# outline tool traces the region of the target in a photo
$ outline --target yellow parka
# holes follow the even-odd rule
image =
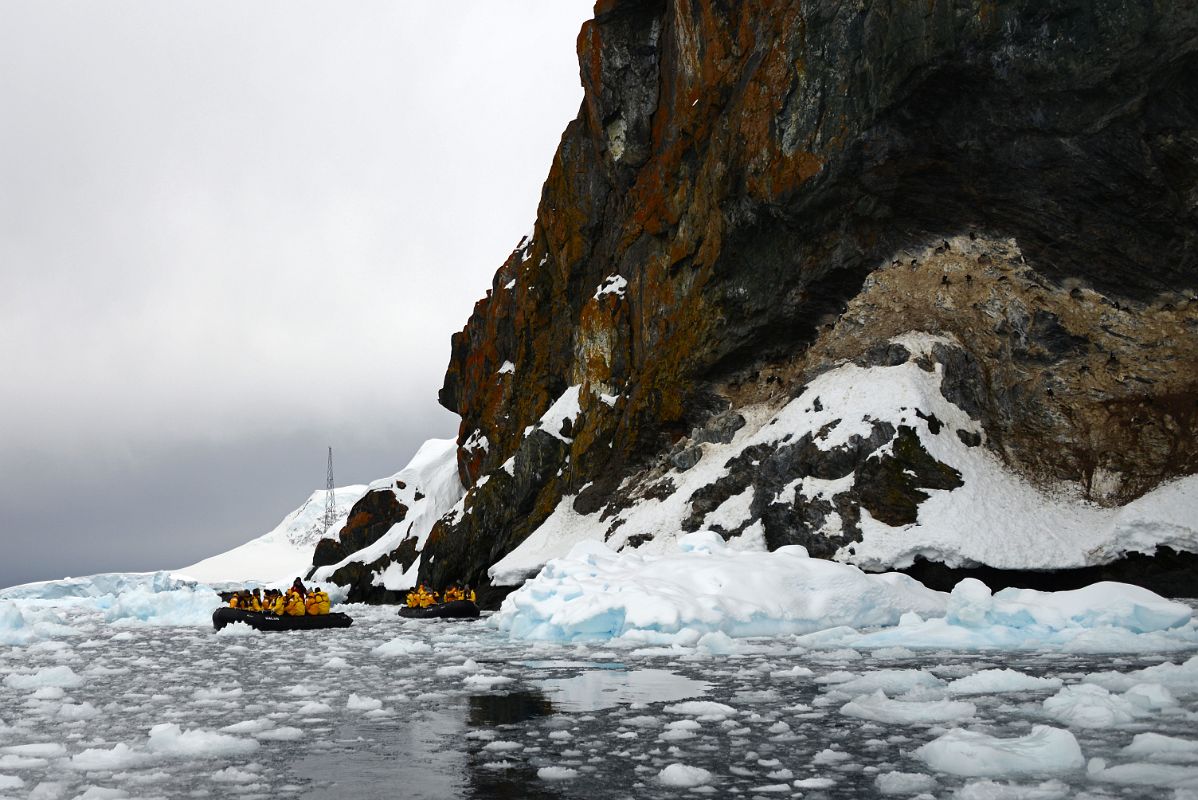
[[[273,613],[279,616],[282,616],[286,614],[286,601],[283,595],[280,594],[275,597],[273,601],[272,608]]]
[[[304,601],[302,597],[297,593],[292,592],[288,596],[285,609],[287,615],[296,616],[304,616],[306,612]]]

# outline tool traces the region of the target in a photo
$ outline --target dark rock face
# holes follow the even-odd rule
[[[893,527],[909,524],[916,522],[918,505],[930,496],[920,490],[925,488],[949,490],[963,486],[959,472],[935,460],[926,452],[912,428],[900,425],[892,452],[868,460],[857,473],[855,487],[860,504],[877,520]]]
[[[313,558],[313,569],[309,573],[309,577],[316,568],[339,563],[349,555],[373,544],[394,526],[406,518],[408,508],[399,501],[391,489],[380,489],[366,493],[351,509],[345,526],[340,530],[336,539],[323,539],[318,542]],[[392,559],[385,556],[381,563],[366,565],[356,562],[346,565],[333,574],[334,583],[350,586],[349,602],[377,602],[379,591],[372,585],[374,570],[386,567]],[[411,556],[407,563],[411,564],[415,560],[414,541]]]
[[[1198,8],[1188,3],[1131,4],[1106,0],[1023,0],[911,3],[768,0],[732,4],[701,0],[601,0],[578,38],[585,102],[563,137],[544,188],[534,234],[511,255],[454,343],[440,402],[461,415],[459,469],[470,491],[464,513],[438,523],[424,552],[422,579],[482,581],[487,566],[514,548],[570,495],[579,509],[600,509],[622,481],[667,452],[677,468],[698,463],[702,441],[670,451],[688,433],[764,394],[788,394],[841,358],[884,367],[907,359],[887,338],[910,329],[942,332],[962,342],[925,363],[944,372],[943,393],[985,427],[984,445],[1031,479],[1078,483],[1099,503],[1125,503],[1171,477],[1198,472]],[[891,456],[860,462],[865,443],[844,458],[885,480],[885,491],[863,487],[859,505],[837,511],[850,531],[860,506],[898,524],[911,518],[925,488],[950,487],[955,477],[899,441]],[[834,502],[761,512],[770,545],[801,542],[819,556],[836,550],[812,535]],[[803,445],[733,468],[726,485],[694,499],[696,515],[726,492],[795,474]],[[569,386],[581,385],[580,412],[565,431],[524,434]],[[834,464],[804,466],[834,474]]]

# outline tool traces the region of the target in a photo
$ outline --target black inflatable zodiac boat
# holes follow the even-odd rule
[[[458,600],[422,608],[418,607],[403,607],[398,611],[400,617],[421,619],[434,618],[478,618],[480,614],[479,608],[474,602],[467,600]]]
[[[352,618],[341,612],[317,615],[293,616],[279,616],[272,613],[257,612],[227,607],[220,607],[213,614],[213,627],[218,631],[227,625],[236,622],[243,622],[260,631],[282,631],[309,630],[331,628],[346,628],[352,625]]]

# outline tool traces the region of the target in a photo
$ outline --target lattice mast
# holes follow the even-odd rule
[[[326,495],[325,512],[322,522],[326,532],[332,527],[337,518],[334,487],[333,456],[331,445],[328,449],[328,459],[326,489]]]

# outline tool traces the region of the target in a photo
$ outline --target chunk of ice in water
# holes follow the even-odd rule
[[[1064,800],[1073,796],[1071,788],[1060,781],[1052,780],[1035,784],[999,783],[991,780],[969,781],[953,794],[953,800]]]
[[[100,771],[112,771],[136,768],[145,764],[151,759],[147,753],[135,749],[124,743],[118,743],[111,748],[89,748],[71,757],[68,764],[71,769],[87,772]]]
[[[1080,769],[1085,763],[1078,742],[1071,732],[1045,725],[1034,725],[1030,733],[1022,737],[1008,738],[994,737],[983,733],[958,729],[952,730],[917,749],[914,754],[937,771],[968,777],[999,777],[1035,774],[1060,774]]]
[[[1054,695],[1043,701],[1043,707],[1046,714],[1071,727],[1104,728],[1128,723],[1149,714],[1144,709],[1121,696],[1113,694],[1098,685],[1081,684],[1063,688]]]
[[[1131,743],[1122,749],[1121,754],[1128,757],[1143,758],[1154,761],[1174,761],[1189,762],[1198,759],[1198,740],[1185,739],[1150,732],[1136,734]]]
[[[431,653],[433,648],[428,644],[415,639],[403,637],[397,637],[374,648],[371,653],[379,656],[390,657],[398,657]]]
[[[1092,781],[1111,783],[1123,785],[1153,786],[1192,789],[1198,788],[1198,766],[1186,766],[1156,763],[1136,762],[1107,767],[1105,759],[1093,758],[1087,765],[1087,777]]]
[[[896,771],[890,771],[876,776],[874,783],[879,792],[884,795],[913,795],[921,793],[932,793],[937,787],[937,782],[935,778],[927,774]]]
[[[69,689],[82,687],[84,683],[83,679],[72,670],[70,666],[63,665],[43,668],[32,674],[10,674],[5,679],[5,684],[11,688],[19,690],[40,689],[46,687]]]
[[[711,772],[703,768],[677,763],[673,763],[662,769],[657,776],[658,783],[668,786],[690,788],[710,783],[713,777]]]
[[[351,693],[347,700],[347,709],[353,711],[374,711],[382,708],[382,701],[376,698],[365,696],[360,696],[355,693]]]
[[[1064,682],[1059,678],[1046,678],[1031,676],[1012,669],[987,669],[949,682],[947,689],[950,694],[962,695],[977,694],[993,694],[1058,689]]]
[[[578,777],[579,772],[573,768],[556,766],[551,766],[538,769],[537,774],[540,779],[548,781],[557,781],[574,779]]]
[[[255,737],[261,740],[278,741],[296,741],[303,738],[304,733],[300,728],[288,726],[284,726],[271,730],[260,732]]]
[[[685,716],[693,716],[701,720],[721,720],[736,715],[736,709],[724,704],[712,701],[688,701],[667,706],[663,709],[666,713]]]
[[[843,715],[879,722],[905,724],[940,723],[971,718],[976,712],[975,704],[969,702],[945,700],[918,702],[910,702],[888,698],[881,689],[871,695],[862,695],[844,705],[840,710]]]
[[[156,754],[190,758],[211,758],[246,754],[256,751],[260,745],[255,740],[201,729],[183,729],[176,723],[162,723],[151,728],[147,745],[148,749]]]

